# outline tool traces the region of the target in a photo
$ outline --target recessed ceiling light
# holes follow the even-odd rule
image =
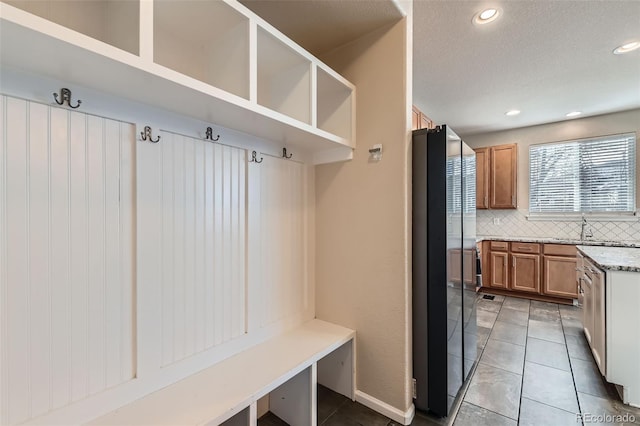
[[[510,110],[505,113],[505,115],[510,116],[515,116],[521,113],[521,111],[519,110]]]
[[[473,17],[473,22],[477,24],[484,24],[489,23],[497,19],[500,14],[499,9],[493,8],[489,8],[480,12]]]
[[[574,112],[570,112],[566,114],[566,117],[574,117],[579,115],[582,113],[579,111],[572,111]]]
[[[620,46],[613,50],[614,55],[615,54],[623,54],[628,53],[637,49],[640,48],[640,41],[633,41]]]

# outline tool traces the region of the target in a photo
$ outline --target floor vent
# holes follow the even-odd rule
[[[492,300],[496,299],[495,298],[495,296],[493,295],[483,295],[483,299]]]

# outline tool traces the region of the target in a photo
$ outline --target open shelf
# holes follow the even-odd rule
[[[220,1],[184,0],[180,1],[154,1],[154,62],[246,99],[249,99],[249,19],[224,2]]]
[[[5,89],[25,83],[21,75],[58,80],[60,86],[76,90],[88,89],[161,108],[179,114],[274,141],[284,142],[287,146],[305,151],[314,165],[351,159],[356,138],[351,123],[355,113],[348,108],[350,95],[353,109],[355,93],[353,86],[273,28],[233,1],[182,1],[98,0],[90,1],[48,0],[33,2],[25,0],[0,0],[0,79]],[[46,101],[57,86],[34,94],[36,100]],[[153,24],[139,13],[146,8],[154,10]],[[313,76],[316,69],[321,70],[317,89]],[[85,112],[91,112],[91,103],[87,101],[82,105]],[[333,104],[341,111],[330,111]],[[153,25],[154,31],[143,31]]]
[[[3,2],[35,15],[136,55],[139,53],[139,0],[124,1],[120,0],[96,0],[90,1],[68,0],[2,0]]]
[[[250,426],[250,408],[246,408],[229,419],[220,424],[220,426]]]
[[[347,139],[351,139],[352,135],[352,100],[353,90],[338,80],[318,66],[317,71],[317,127],[328,132]]]
[[[257,43],[257,78],[258,104],[308,124],[311,124],[311,62],[262,28],[258,26]]]

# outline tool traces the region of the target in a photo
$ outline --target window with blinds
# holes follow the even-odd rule
[[[474,156],[454,157],[449,157],[446,164],[447,182],[447,210],[448,214],[456,214],[463,213],[467,214],[475,212],[476,204],[476,182],[475,178],[476,170],[475,154]]]
[[[635,212],[636,139],[634,133],[530,146],[530,176],[529,207],[530,213],[578,213]]]

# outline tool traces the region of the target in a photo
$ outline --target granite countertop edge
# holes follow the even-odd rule
[[[616,247],[635,248],[640,248],[640,242],[630,241],[606,241],[590,240],[568,239],[545,237],[517,237],[495,236],[480,235],[476,237],[477,242],[486,240],[491,241],[527,242],[554,244],[566,244],[586,246]]]
[[[630,247],[605,247],[578,245],[577,248],[582,254],[590,259],[598,267],[603,270],[629,272],[635,272],[640,273],[640,248]]]
[[[552,244],[567,244],[576,245],[578,250],[592,261],[597,266],[601,269],[612,271],[640,272],[640,242],[626,242],[604,241],[588,240],[584,241],[578,240],[541,237],[516,237],[494,236],[477,236],[477,241],[500,241],[541,243]]]

